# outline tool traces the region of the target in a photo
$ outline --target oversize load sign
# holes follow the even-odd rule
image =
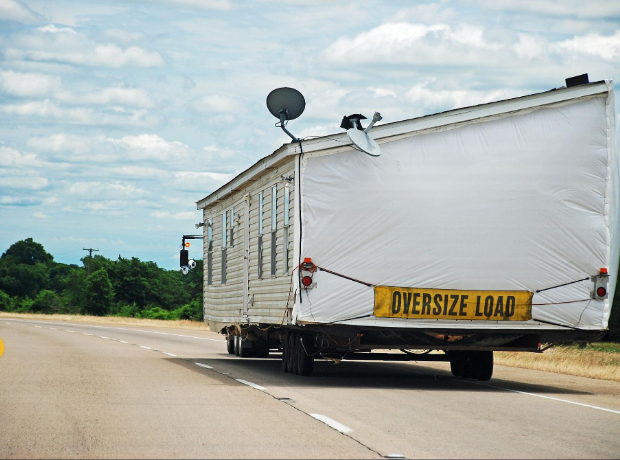
[[[496,321],[526,321],[531,319],[531,310],[533,293],[526,291],[473,291],[401,288],[397,287],[375,286],[375,297],[374,316],[379,317],[425,319],[479,320]]]

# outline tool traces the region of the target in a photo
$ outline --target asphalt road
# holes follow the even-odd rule
[[[620,383],[496,366],[494,378],[487,383],[452,378],[447,363],[404,363],[352,362],[335,365],[319,361],[311,378],[284,374],[277,359],[244,359],[228,355],[223,337],[215,333],[157,328],[108,326],[0,319],[0,337],[6,348],[0,359],[0,458],[196,458],[378,458],[395,454],[411,458],[619,458],[620,454]]]

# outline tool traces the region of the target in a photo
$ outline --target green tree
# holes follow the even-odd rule
[[[48,263],[53,261],[53,256],[45,251],[44,247],[41,244],[34,242],[32,238],[27,238],[27,239],[19,241],[10,246],[2,256],[1,259],[9,259],[18,264],[23,264],[34,265],[37,263]]]
[[[114,296],[114,291],[107,272],[105,269],[99,269],[86,278],[85,283],[85,303],[82,307],[82,313],[87,314],[101,316],[105,315],[110,309]]]
[[[4,291],[0,290],[0,311],[10,311],[12,310],[12,306],[11,297],[7,294]]]
[[[54,291],[48,290],[41,290],[34,300],[31,307],[31,311],[39,313],[51,314],[58,313],[61,308],[61,302],[59,297]]]

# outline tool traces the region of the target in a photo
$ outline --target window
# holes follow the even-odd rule
[[[213,241],[213,237],[212,220],[208,218],[207,223],[207,284],[212,286],[212,259]]]
[[[262,278],[263,270],[262,272],[263,266],[263,256],[262,252],[263,240],[262,242],[263,234],[263,192],[260,192],[259,197],[259,203],[258,222],[259,226],[258,245],[258,278]]]
[[[222,246],[221,269],[221,284],[226,284],[226,270],[227,260],[226,256],[227,256],[226,252],[227,244],[227,212],[222,213]]]
[[[230,230],[229,243],[230,247],[234,247],[234,227],[235,223],[234,218],[234,207],[230,209]]]
[[[284,250],[283,259],[283,272],[288,274],[289,268],[289,245],[290,209],[290,185],[286,183],[284,191],[284,235],[283,252]]]
[[[274,276],[276,275],[276,245],[277,215],[277,185],[272,186],[272,200],[271,237],[271,275]]]

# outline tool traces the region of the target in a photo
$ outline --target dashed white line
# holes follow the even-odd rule
[[[70,330],[66,330],[66,332],[73,333],[75,333],[75,331]]]
[[[354,430],[341,423],[336,421],[325,415],[319,414],[308,414],[312,417],[326,424],[336,430],[342,433],[350,433],[354,431]]]
[[[41,328],[41,326],[33,326],[36,328]]]
[[[93,334],[87,333],[83,333],[83,335],[92,336],[93,336]]]
[[[174,357],[177,357],[177,355],[171,353],[165,352],[162,351],[163,354]]]
[[[205,364],[195,362],[194,364],[200,367],[208,369],[213,369],[213,367]]]
[[[247,381],[242,379],[234,379],[237,381],[241,383],[249,386],[253,388],[259,390],[264,391],[268,390],[266,388],[252,382]]]
[[[593,409],[612,413],[620,415],[620,411],[610,409],[577,402],[558,398],[547,396],[516,390],[501,387],[477,382],[467,381],[470,383],[482,386],[491,387],[489,388],[499,389],[510,392],[551,400],[579,406]]]
[[[146,346],[140,346],[140,348],[147,349],[147,350],[151,350],[151,348]]]
[[[129,342],[121,340],[118,341],[121,343],[123,343],[128,344]]]
[[[50,327],[51,330],[57,330],[59,329],[55,328]]]
[[[107,337],[103,336],[99,336],[100,338],[105,339],[110,339]]]

